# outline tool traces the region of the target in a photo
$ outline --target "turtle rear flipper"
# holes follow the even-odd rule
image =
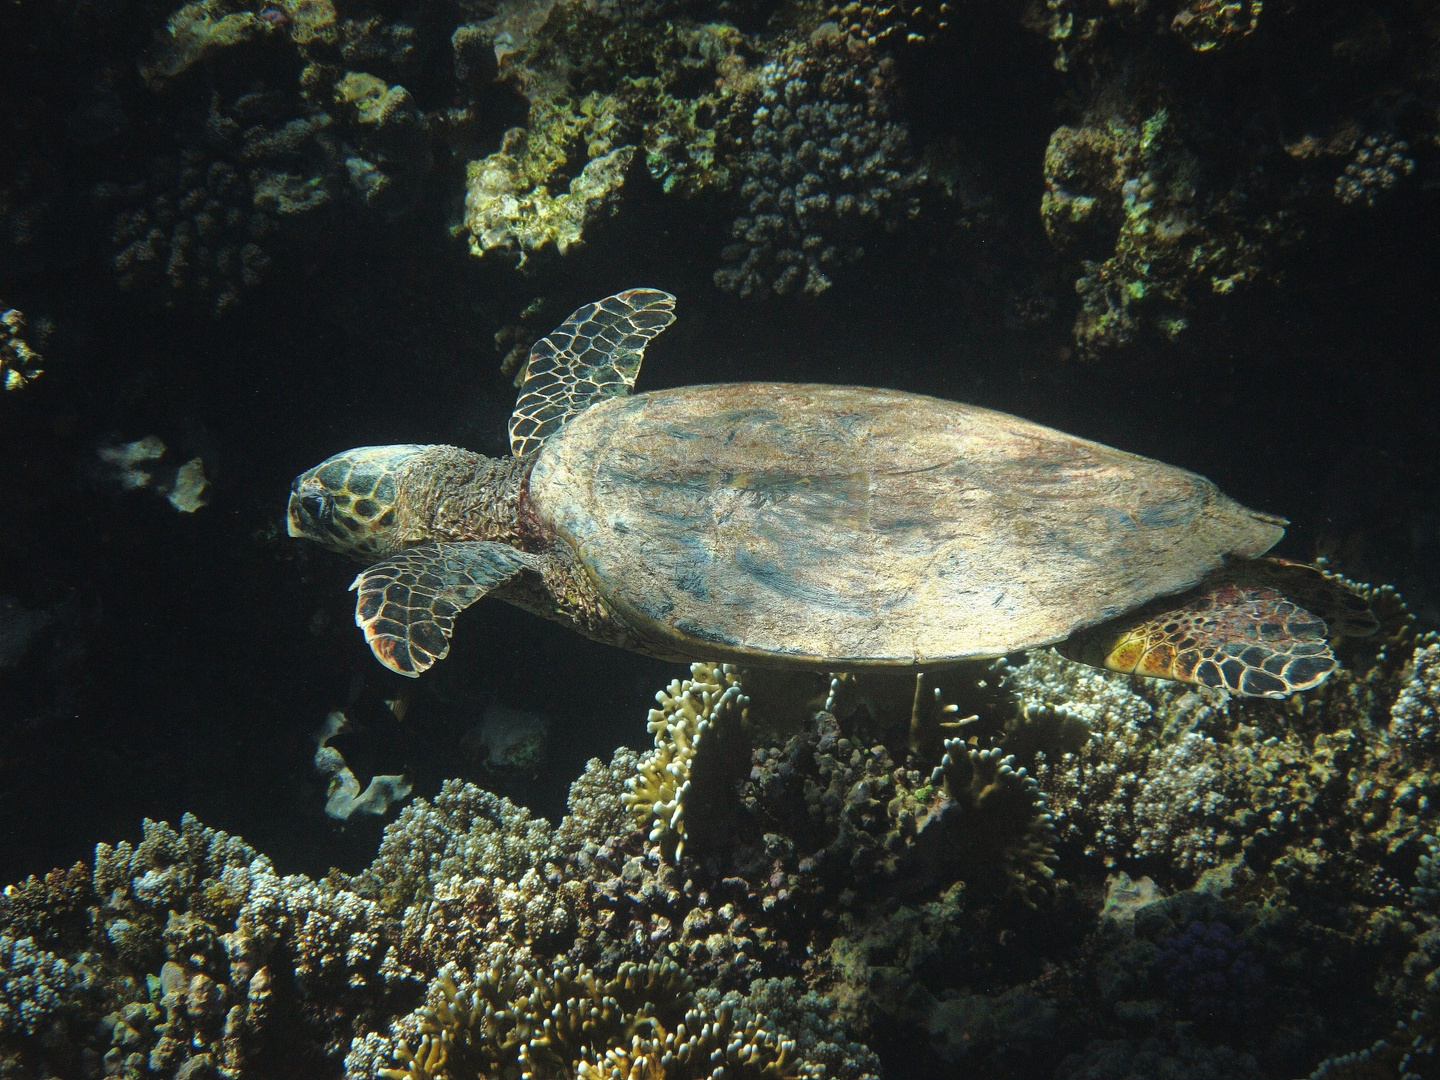
[[[456,615],[523,569],[536,566],[536,558],[499,542],[466,541],[420,545],[403,551],[364,570],[350,587],[357,592],[356,619],[376,657],[389,669],[414,678],[447,655]]]
[[[1241,586],[1268,586],[1321,618],[1332,636],[1363,637],[1371,635],[1379,629],[1379,622],[1365,599],[1336,576],[1310,565],[1276,558],[1264,558],[1236,564],[1222,572],[1227,580]]]
[[[1267,585],[1239,583],[1228,578],[1214,579],[1182,597],[1149,605],[1120,619],[1077,633],[1056,647],[1067,658],[1129,674],[1180,681],[1213,688],[1225,688],[1239,695],[1278,698],[1319,685],[1336,668],[1336,660],[1328,645],[1326,622]]]
[[[638,374],[646,344],[674,321],[675,296],[656,289],[632,289],[581,307],[550,335],[535,343],[529,355],[526,377],[509,424],[512,453],[519,458],[535,450],[570,418],[606,398],[630,393]]]

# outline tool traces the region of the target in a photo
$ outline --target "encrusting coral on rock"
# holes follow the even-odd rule
[[[1301,245],[1328,232],[1325,191],[1344,204],[1373,209],[1417,171],[1414,147],[1436,145],[1433,10],[1419,8],[1323,12],[1311,5],[1170,0],[1161,5],[1050,0],[1030,7],[1025,22],[1056,44],[1056,62],[1078,94],[1076,116],[1054,130],[1045,156],[1042,219],[1052,243],[1080,270],[1075,338],[1082,353],[1093,356],[1133,342],[1147,328],[1173,340],[1202,309],[1254,282],[1278,280]]]

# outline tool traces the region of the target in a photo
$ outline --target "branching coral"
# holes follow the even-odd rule
[[[78,1075],[82,1058],[102,1059],[112,1075],[143,1075],[146,1068],[191,1076],[213,1069],[233,1077],[274,1068],[272,1031],[286,1029],[287,1052],[318,1056],[335,1053],[350,1037],[352,1022],[387,993],[379,971],[389,935],[389,921],[376,904],[348,891],[297,876],[280,879],[268,861],[240,840],[204,827],[187,815],[178,831],[162,823],[146,822],[140,844],[98,845],[91,873],[59,872],[10,888],[0,900],[0,1042],[19,1047],[25,1068],[53,1075]],[[288,993],[277,1003],[273,982],[282,976]],[[301,1002],[324,1000],[324,1009],[309,1010]]]
[[[945,795],[916,825],[922,851],[938,842],[940,847],[931,857],[955,862],[960,879],[983,885],[1002,880],[1006,888],[1023,897],[1053,876],[1054,826],[1037,781],[999,747],[979,751],[957,738],[945,742],[943,757],[931,775],[930,784]]]
[[[257,285],[271,258],[263,243],[285,224],[325,206],[331,198],[324,159],[333,150],[324,134],[329,118],[284,123],[273,129],[253,126],[275,102],[261,94],[251,101],[237,101],[229,114],[212,106],[205,147],[186,148],[177,158],[157,160],[151,178],[130,192],[108,187],[106,195],[126,202],[137,193],[149,196],[143,206],[118,214],[112,238],[118,250],[113,260],[121,287],[130,290],[164,285],[170,304],[187,295],[208,304],[217,315],[234,309],[242,292]],[[305,163],[318,158],[322,163],[316,172]]]
[[[1197,692],[1160,691],[1160,703],[1130,689],[1127,678],[1065,666],[1059,658],[1041,653],[1011,674],[1010,684],[1022,698],[1019,712],[1005,743],[1033,757],[1035,774],[1055,814],[1061,839],[1082,843],[1085,852],[1111,861],[1131,857],[1162,857],[1195,872],[1234,856],[1245,841],[1271,843],[1277,834],[1284,836],[1315,819],[1315,802],[1323,793],[1333,797],[1351,753],[1349,733],[1286,733],[1270,738],[1259,728],[1235,723],[1225,743],[1202,733],[1205,728],[1221,729],[1236,706],[1213,703]]]
[[[723,1001],[713,1010],[696,1002],[693,983],[674,962],[658,961],[646,965],[622,964],[613,978],[603,979],[586,967],[491,969],[460,985],[452,969],[443,970],[432,985],[425,1008],[395,1024],[396,1032],[416,1031],[416,1050],[400,1034],[391,1053],[400,1068],[378,1068],[373,1075],[390,1080],[420,1080],[454,1074],[508,1078],[522,1075],[540,1080],[578,1077],[582,1080],[628,1080],[633,1077],[699,1078],[704,1077],[743,1077],[755,1080],[798,1080],[823,1077],[824,1069],[797,1060],[795,1042],[776,1035],[757,1018],[737,1024],[731,1006]],[[378,1048],[373,1040],[350,1055],[349,1076],[365,1076]]]
[[[31,1036],[56,1035],[66,1021],[84,1012],[88,999],[97,996],[98,987],[96,977],[83,962],[71,963],[38,946],[31,937],[16,939],[0,933],[0,1037],[22,1034]]]
[[[689,679],[672,681],[671,686],[655,695],[660,708],[649,711],[648,726],[655,739],[655,749],[641,760],[639,775],[627,782],[626,805],[643,820],[654,819],[649,836],[653,842],[674,843],[675,859],[681,858],[686,840],[685,803],[691,789],[693,771],[703,767],[703,757],[728,734],[723,728],[743,724],[748,699],[744,694],[736,669],[729,665],[695,664]]]
[[[977,713],[958,728],[929,684],[906,672],[827,680],[700,664],[660,693],[650,719],[656,749],[592,762],[571,789],[568,817],[555,827],[500,797],[456,780],[403,810],[365,872],[283,878],[247,844],[186,818],[178,829],[148,822],[139,845],[99,846],[94,863],[23,882],[0,895],[0,1056],[16,1075],[71,1075],[97,1060],[110,1075],[309,1076],[344,1059],[350,1080],[703,1077],[867,1079],[877,1061],[858,1041],[872,1024],[897,1032],[932,1060],[1000,1075],[1101,1075],[1110,1062],[1233,1067],[1234,1075],[1300,1075],[1384,1037],[1368,1062],[1414,1060],[1440,1031],[1434,973],[1440,966],[1432,805],[1439,775],[1440,645],[1419,639],[1396,602],[1324,688],[1278,703],[1129,680],[1038,652],[1023,664],[958,669],[943,679]],[[1132,879],[1100,864],[1141,859]],[[1286,1019],[1295,1010],[1327,1021],[1301,1029]]]

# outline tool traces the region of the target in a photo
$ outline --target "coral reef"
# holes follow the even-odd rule
[[[656,694],[660,708],[651,710],[646,724],[655,738],[655,749],[641,760],[638,775],[627,781],[626,805],[649,825],[649,840],[657,842],[673,841],[675,858],[682,856],[687,833],[684,812],[703,741],[706,755],[715,755],[711,747],[733,734],[721,728],[743,724],[748,699],[744,696],[734,666],[693,663],[689,680],[674,680],[667,689]]]
[[[399,1068],[375,1068],[373,1062],[384,1041],[371,1038],[356,1046],[347,1060],[347,1076],[413,1080],[459,1072],[465,1075],[549,1077],[606,1080],[652,1075],[686,1078],[737,1076],[757,1080],[818,1080],[826,1074],[823,1065],[805,1065],[796,1060],[796,1043],[765,1029],[757,1017],[737,1025],[728,999],[709,1009],[696,1001],[692,981],[671,961],[655,961],[647,965],[621,964],[613,979],[601,980],[589,968],[562,966],[539,972],[522,967],[492,968],[460,985],[447,967],[433,983],[427,1006],[393,1024],[390,1055]]]
[[[95,185],[90,202],[112,213],[115,270],[122,289],[155,291],[169,305],[195,304],[221,315],[232,311],[245,291],[255,288],[274,259],[324,235],[323,224],[338,213],[357,212],[360,220],[378,226],[413,213],[424,201],[437,164],[470,139],[474,114],[470,97],[462,95],[450,108],[425,110],[399,78],[419,78],[424,54],[415,24],[323,0],[305,0],[251,9],[221,0],[197,0],[172,13],[138,70],[155,112],[172,118],[171,144],[132,176],[114,175]]]
[[[899,251],[923,211],[929,253],[968,254],[960,285],[999,298],[1024,322],[1043,323],[1068,305],[1080,354],[1093,357],[1153,335],[1170,340],[1254,283],[1282,281],[1304,246],[1371,213],[1404,212],[1404,192],[1428,199],[1440,126],[1430,4],[1347,9],[1322,17],[1312,3],[1264,6],[1257,0],[1167,0],[1157,3],[1046,0],[990,12],[939,3],[729,1],[709,6],[654,0],[511,0],[410,10],[349,0],[294,0],[250,7],[231,0],[197,0],[127,18],[107,9],[86,13],[84,38],[99,58],[69,115],[47,118],[38,96],[15,94],[12,144],[69,146],[64,163],[27,148],[24,165],[0,182],[0,231],[31,266],[40,239],[92,228],[96,209],[107,223],[117,281],[173,305],[224,314],[298,251],[340,258],[345,242],[372,248],[401,221],[417,223],[439,245],[448,231],[488,260],[563,277],[562,256],[602,236],[622,248],[662,229],[682,229],[717,248],[716,286],[739,296],[815,296],[870,250]],[[969,50],[1000,44],[1025,82],[1043,82],[1021,26],[1053,41],[1058,72],[1051,87],[1002,119],[968,86]],[[1023,171],[1045,180],[1038,217],[1054,250],[1015,227],[1036,222],[1032,192],[1014,193]],[[935,110],[929,96],[960,91],[951,108]],[[118,33],[115,56],[96,44],[105,31]],[[1072,300],[1056,294],[1064,275],[1076,285]]]
[[[591,153],[582,169],[567,182],[565,190],[552,195],[548,183],[555,183],[555,166],[565,164],[567,155],[546,153],[552,149],[524,128],[510,129],[500,150],[469,167],[465,204],[465,227],[471,234],[471,249],[476,256],[499,250],[518,254],[518,265],[523,267],[531,254],[553,246],[560,256],[581,241],[585,228],[601,217],[614,215],[618,196],[637,149],[632,144],[609,149],[609,141],[577,124],[576,136],[590,136],[585,147]],[[539,131],[550,133],[537,122]],[[573,132],[562,127],[567,137]],[[586,119],[595,120],[593,112]]]
[[[562,255],[583,241],[595,224],[615,214],[626,184],[641,162],[663,192],[684,199],[727,193],[739,142],[737,112],[753,81],[740,54],[746,43],[734,27],[721,23],[694,24],[572,2],[536,9],[526,17],[534,24],[518,31],[504,14],[490,20],[498,52],[509,34],[501,75],[530,101],[527,126],[506,131],[501,149],[468,166],[464,223],[474,255],[505,251],[527,272],[536,269],[531,257],[549,251]]]
[[[306,161],[328,157],[334,146],[324,134],[329,117],[284,121],[266,128],[265,119],[283,120],[275,94],[244,94],[225,112],[215,102],[206,121],[204,144],[155,161],[150,177],[126,188],[108,184],[96,194],[104,202],[132,202],[145,197],[143,205],[116,215],[113,240],[118,250],[113,260],[121,288],[129,290],[163,287],[168,305],[188,296],[220,315],[233,309],[244,291],[257,285],[272,258],[263,243],[286,223],[303,218],[331,201],[331,181]]]
[[[381,909],[361,897],[298,877],[280,878],[267,860],[242,842],[185,817],[179,830],[147,820],[140,844],[98,845],[92,869],[81,865],[8,888],[0,901],[5,963],[1,995],[13,1008],[1,1033],[7,1066],[19,1075],[78,1075],[103,1068],[110,1075],[141,1076],[156,1072],[193,1077],[216,1070],[227,1076],[272,1069],[275,1053],[299,1062],[316,1062],[348,1043],[350,1032],[378,990],[383,998]]]
[[[933,1069],[962,1068],[994,1075],[1287,1077],[1415,1073],[1439,1031],[1440,924],[1432,802],[1440,786],[1440,644],[1419,635],[1394,595],[1369,589],[1381,631],[1343,645],[1345,667],[1320,689],[1280,702],[1142,681],[1074,665],[1049,652],[929,674],[794,675],[699,663],[656,696],[653,750],[591,761],[571,789],[567,816],[555,826],[502,797],[456,780],[403,808],[362,873],[280,877],[250,846],[185,817],[179,829],[147,821],[140,844],[99,845],[94,861],[10,887],[0,898],[0,1062],[17,1078],[99,1069],[110,1075],[283,1076],[340,1070],[355,1080],[427,1080],[446,1076],[871,1078],[879,1074],[871,1039]]]

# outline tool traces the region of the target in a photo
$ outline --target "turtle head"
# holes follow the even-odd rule
[[[334,455],[296,478],[292,486],[287,509],[287,530],[290,536],[307,538],[333,550],[362,559],[390,553],[398,548],[398,505],[403,491],[398,477],[403,467],[426,447],[406,444],[357,448]]]

